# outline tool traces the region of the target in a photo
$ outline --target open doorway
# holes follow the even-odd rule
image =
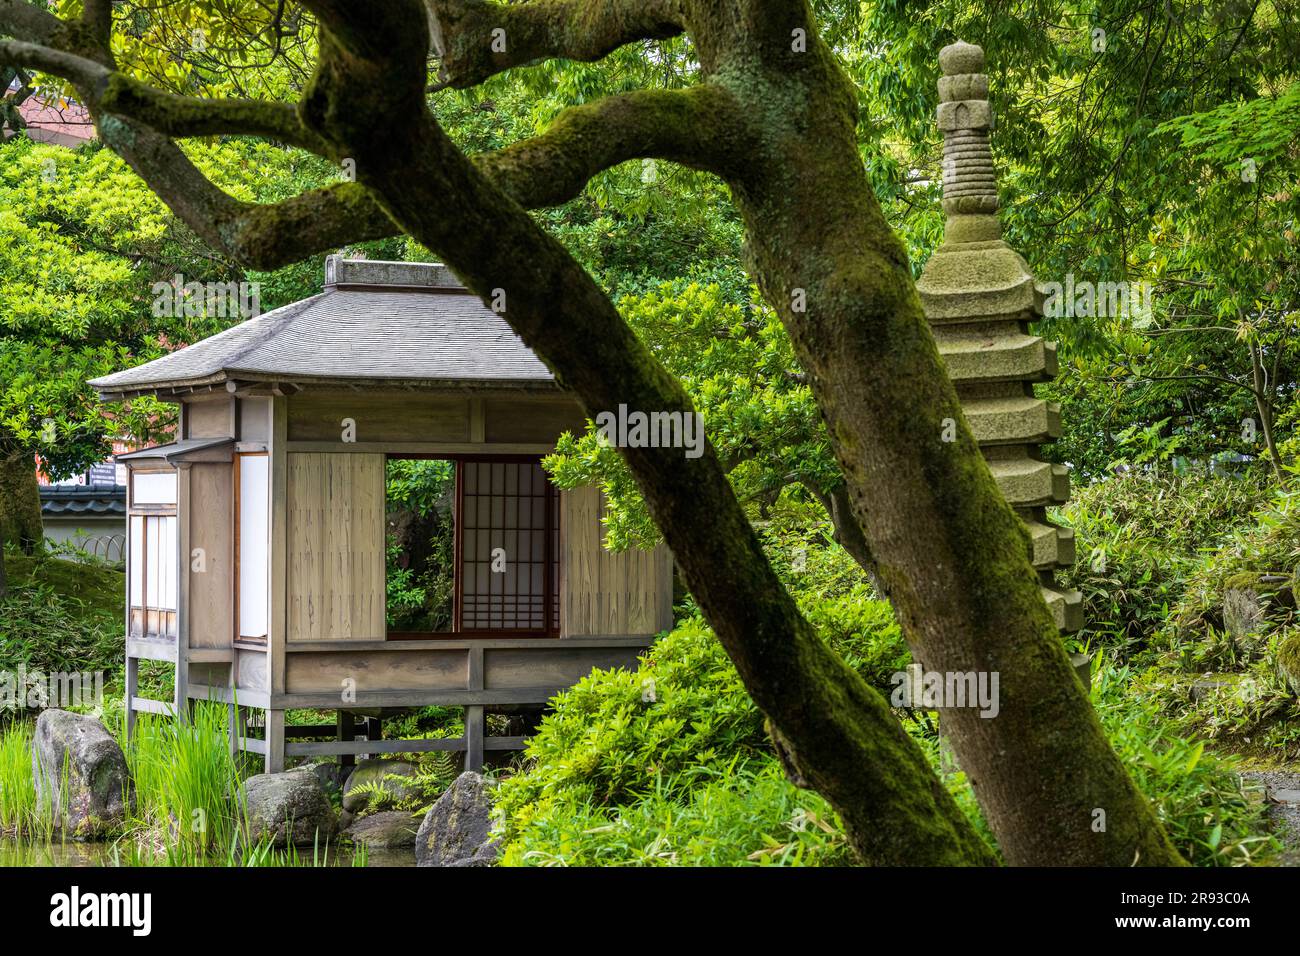
[[[543,637],[559,635],[558,492],[547,479],[537,458],[495,456],[448,459],[389,458],[386,473],[386,619],[389,639],[423,639],[455,635]]]

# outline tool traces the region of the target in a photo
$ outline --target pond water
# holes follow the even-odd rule
[[[90,843],[68,842],[33,843],[0,837],[0,867],[103,867],[116,865],[112,843]],[[370,849],[367,855],[367,867],[411,867],[415,865],[414,848],[401,849]],[[352,850],[347,849],[337,855],[331,850],[330,866],[351,866]],[[311,847],[300,850],[306,865],[310,865],[312,857]]]

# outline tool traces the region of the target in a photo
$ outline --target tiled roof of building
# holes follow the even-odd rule
[[[223,332],[138,367],[90,381],[104,395],[162,388],[207,385],[235,381],[321,382],[417,382],[513,385],[548,384],[555,380],[548,369],[501,318],[464,287],[447,268],[442,265],[351,260],[329,257],[324,292],[243,322]]]
[[[125,486],[113,484],[90,484],[86,485],[60,485],[44,486],[40,488],[41,513],[43,517],[74,515],[111,516],[126,515],[126,491]]]

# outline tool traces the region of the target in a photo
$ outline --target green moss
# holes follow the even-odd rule
[[[4,557],[11,586],[47,586],[60,594],[85,602],[87,613],[122,618],[124,603],[124,575],[122,571],[94,565],[52,558],[36,558],[9,554]]]
[[[1278,644],[1276,652],[1276,661],[1278,670],[1294,695],[1300,697],[1300,630],[1289,632]]]

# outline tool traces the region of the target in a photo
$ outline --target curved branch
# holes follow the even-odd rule
[[[19,40],[0,40],[0,61],[23,64],[71,80],[94,115],[105,143],[118,152],[180,218],[216,249],[253,268],[270,269],[346,243],[390,236],[400,231],[368,190],[352,182],[314,190],[278,204],[239,203],[206,178],[171,138],[223,134],[253,135],[285,142],[336,160],[349,151],[309,128],[292,106],[264,101],[186,97],[164,92],[109,68],[103,62],[56,46]],[[630,92],[564,110],[544,133],[473,160],[490,181],[525,208],[559,205],[578,195],[593,176],[622,162],[642,158],[664,159],[729,178],[740,173],[748,152],[743,117],[731,93],[709,83],[686,90]],[[551,21],[572,3],[546,3],[528,15],[537,18],[544,7]],[[59,37],[58,20],[55,27],[40,23],[42,37]]]
[[[187,97],[162,91],[109,68],[94,60],[54,47],[18,40],[0,40],[0,62],[32,67],[68,80],[76,85],[89,109],[129,117],[173,138],[230,134],[254,135],[291,144],[323,156],[337,158],[337,149],[303,125],[295,108],[285,104],[259,100]]]
[[[749,152],[742,116],[732,94],[710,83],[684,90],[647,90],[615,95],[564,110],[545,132],[498,151],[473,157],[476,164],[492,182],[526,208],[559,205],[577,196],[593,176],[625,161],[644,158],[663,159],[716,174],[725,179],[738,175]]]
[[[551,57],[589,62],[601,59],[619,47],[643,39],[667,39],[683,32],[682,17],[677,0],[538,0],[518,5],[474,0],[429,0],[432,45],[440,58],[441,87],[469,88],[504,70]]]
[[[111,73],[103,79],[96,90],[97,104],[102,111],[127,115],[169,136],[186,137],[233,134],[257,136],[290,144],[328,158],[341,159],[339,151],[331,144],[307,128],[301,121],[295,108],[286,104],[254,99],[211,99],[181,96],[157,89],[120,73]]]
[[[66,24],[46,10],[22,0],[0,0],[0,32],[25,40],[43,43],[51,41]]]

